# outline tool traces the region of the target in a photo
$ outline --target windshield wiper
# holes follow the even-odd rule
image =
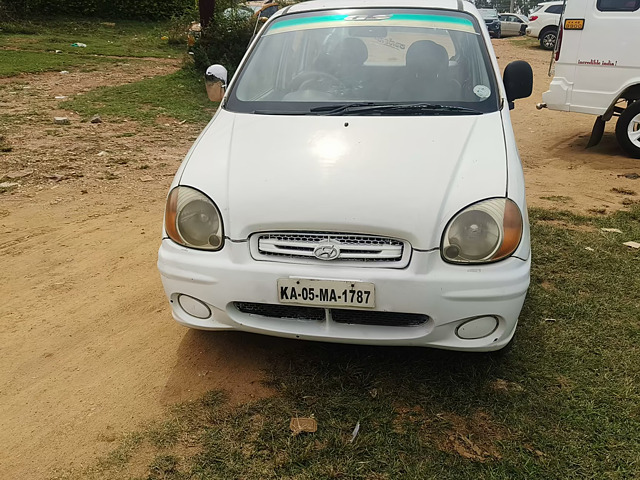
[[[308,111],[299,111],[301,110],[296,111],[274,110],[255,110],[251,113],[255,114],[264,115],[308,115]]]
[[[356,102],[358,103],[340,104],[333,104],[314,107],[307,111],[254,110],[253,114],[278,115],[341,115],[364,114],[384,114],[417,115],[460,114],[469,115],[478,115],[484,112],[466,107],[425,103],[394,103]]]
[[[451,114],[461,114],[476,115],[484,113],[471,108],[447,105],[424,103],[412,103],[382,104],[370,102],[368,103],[359,103],[336,105],[331,105],[312,108],[310,112],[323,112],[327,115],[347,114],[382,114],[386,113],[414,115],[427,114],[437,115],[442,113]]]
[[[334,104],[316,107],[310,109],[309,111],[313,113],[323,113],[328,115],[340,113],[348,109],[363,107],[365,108],[381,106],[386,104],[375,103],[373,102],[356,102],[358,103],[340,104]]]

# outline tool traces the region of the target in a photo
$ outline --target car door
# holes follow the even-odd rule
[[[516,27],[516,23],[512,15],[500,15],[501,22],[502,36],[511,36],[516,35],[519,30],[519,27]]]

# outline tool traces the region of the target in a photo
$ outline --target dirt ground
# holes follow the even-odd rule
[[[58,111],[56,95],[75,96],[101,85],[115,85],[171,72],[180,66],[174,61],[147,60],[104,67],[99,77],[94,72],[48,73],[0,80],[0,112],[22,116],[23,121],[4,127],[3,135],[14,151],[0,155],[0,175],[20,186],[0,195],[0,319],[0,478],[48,478],[66,470],[92,464],[98,456],[110,451],[124,434],[161,415],[168,405],[197,398],[209,389],[225,389],[234,403],[270,394],[262,384],[263,370],[278,354],[293,353],[300,343],[237,333],[211,334],[186,330],[172,321],[155,265],[165,196],[176,168],[198,133],[198,128],[171,118],[162,118],[155,127],[144,127],[133,122],[89,124],[69,112]],[[501,65],[516,59],[528,60],[535,70],[534,96],[518,102],[512,116],[527,181],[529,205],[568,209],[584,213],[611,212],[634,200],[640,181],[620,176],[640,171],[640,163],[625,156],[616,144],[611,123],[600,146],[585,151],[593,117],[534,109],[550,79],[546,76],[550,54],[534,47],[521,47],[505,39],[493,42]],[[70,126],[53,125],[52,117],[62,113],[71,119]]]

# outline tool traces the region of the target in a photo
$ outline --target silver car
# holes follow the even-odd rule
[[[512,13],[501,13],[499,16],[501,24],[501,32],[502,36],[514,36],[525,35],[528,23],[528,18],[524,15]]]

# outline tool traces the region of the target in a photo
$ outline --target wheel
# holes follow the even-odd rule
[[[337,78],[329,73],[316,71],[311,71],[300,74],[294,81],[291,86],[291,91],[307,89],[326,91],[331,87],[344,87],[343,83]]]
[[[625,109],[620,116],[616,124],[616,136],[619,144],[632,158],[640,158],[640,100],[636,100]]]
[[[548,50],[553,50],[555,46],[557,38],[557,30],[550,29],[542,32],[540,36],[540,44],[543,49]]]

